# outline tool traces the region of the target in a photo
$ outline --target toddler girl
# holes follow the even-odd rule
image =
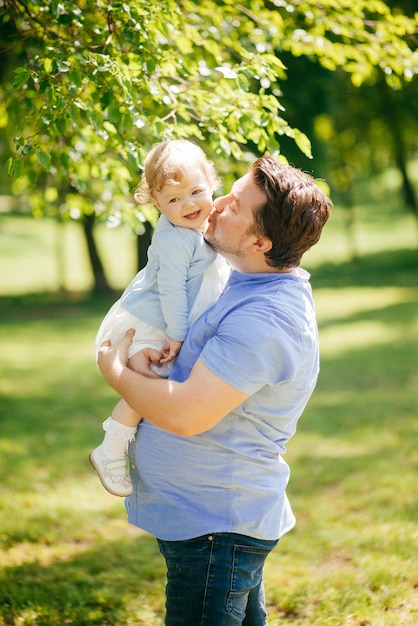
[[[185,338],[189,325],[218,299],[229,276],[230,270],[227,262],[204,241],[202,231],[213,204],[212,195],[219,182],[212,163],[208,161],[203,151],[194,143],[184,140],[173,140],[156,145],[145,159],[143,176],[135,192],[135,198],[138,203],[154,203],[161,213],[148,252],[147,266],[137,274],[119,299],[111,308],[101,324],[96,339],[96,353],[104,339],[111,339],[112,344],[119,342],[129,328],[135,328],[135,334],[130,349],[130,367],[135,370],[135,355],[144,348],[151,347],[162,353],[159,365],[153,368],[160,376],[167,377]],[[111,415],[103,424],[105,435],[103,442],[90,453],[90,460],[105,488],[114,495],[125,496],[132,494],[132,486],[126,467],[126,446],[133,439],[141,419],[122,398],[114,408]]]

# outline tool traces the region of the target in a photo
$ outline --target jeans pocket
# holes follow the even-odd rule
[[[244,620],[249,595],[251,591],[261,586],[264,563],[271,549],[261,547],[236,545],[234,548],[231,576],[230,589],[227,600],[227,611],[239,618]]]

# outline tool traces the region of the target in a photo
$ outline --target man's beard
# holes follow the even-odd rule
[[[216,235],[216,226],[217,224],[216,219],[211,218],[211,223],[209,224],[209,228],[212,227],[208,233],[207,230],[204,234],[204,239],[215,251],[223,256],[228,257],[230,256],[241,257],[243,254],[241,243],[241,241],[247,235],[245,235],[237,241],[235,241],[230,243],[226,242],[220,242]]]

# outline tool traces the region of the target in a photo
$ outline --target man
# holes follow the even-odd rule
[[[155,379],[137,374],[127,367],[127,354],[132,332],[116,347],[104,341],[97,361],[104,378],[143,418],[131,456],[134,494],[127,499],[128,520],[156,536],[167,565],[166,626],[262,626],[266,621],[262,576],[265,559],[283,535],[296,523],[285,492],[290,471],[282,455],[316,383],[319,367],[317,328],[308,274],[298,267],[303,253],[317,242],[331,211],[332,202],[320,191],[310,176],[290,166],[282,165],[269,155],[252,164],[249,173],[234,183],[230,194],[216,200],[204,238],[229,261],[234,271],[217,304],[192,325],[169,380]],[[144,352],[144,363],[154,356]]]

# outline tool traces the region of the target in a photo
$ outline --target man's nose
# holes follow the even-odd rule
[[[215,199],[213,204],[214,208],[217,213],[221,213],[223,211],[224,207],[224,201],[226,197],[227,196],[223,196]]]

